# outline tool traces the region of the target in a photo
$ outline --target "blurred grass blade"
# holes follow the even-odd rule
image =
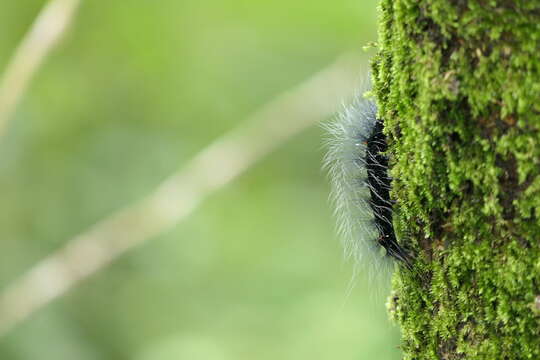
[[[9,119],[29,84],[33,76],[37,71],[45,58],[59,41],[67,29],[81,0],[51,0],[43,8],[15,51],[0,80],[0,138],[5,132]]]
[[[83,279],[98,271],[130,249],[169,229],[192,212],[205,198],[237,177],[263,157],[283,144],[286,140],[310,126],[332,115],[342,103],[353,94],[359,66],[357,58],[343,57],[298,87],[284,94],[265,106],[239,127],[216,140],[190,160],[184,167],[164,181],[151,193],[140,201],[113,214],[67,242],[65,246],[38,263],[3,291],[0,295],[0,335],[4,334],[42,307],[75,286]]]

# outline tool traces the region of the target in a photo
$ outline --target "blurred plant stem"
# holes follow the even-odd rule
[[[67,242],[65,246],[41,261],[15,281],[0,294],[0,336],[5,334],[36,311],[78,284],[82,280],[103,268],[130,249],[169,229],[190,214],[207,197],[233,180],[266,155],[280,146],[288,139],[310,126],[332,115],[340,104],[353,94],[360,66],[357,56],[344,56],[337,61],[296,88],[273,100],[240,126],[213,142],[199,153],[182,168],[167,179],[142,200],[113,214]]]
[[[0,80],[0,137],[4,135],[9,119],[16,107],[33,77],[46,57],[59,41],[68,28],[81,1],[82,0],[51,0],[43,8],[15,51]]]

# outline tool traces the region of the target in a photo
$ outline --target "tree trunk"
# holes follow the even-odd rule
[[[540,31],[540,0],[382,0],[379,52],[373,63],[374,90],[389,139],[395,206],[395,226],[401,242],[415,255],[413,271],[403,270],[394,277],[394,291],[389,302],[390,313],[402,328],[404,359],[540,359]]]

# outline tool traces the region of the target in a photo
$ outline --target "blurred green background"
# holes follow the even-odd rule
[[[376,0],[312,0],[111,0],[83,2],[70,32],[38,73],[13,117],[6,135],[0,141],[0,289],[68,240],[108,214],[146,194],[205,145],[244,120],[250,114],[282,92],[298,84],[348,50],[358,49],[376,39]],[[385,291],[376,297],[377,285],[368,285],[360,275],[351,294],[347,291],[352,275],[351,265],[344,262],[328,201],[329,186],[321,168],[323,130],[316,126],[289,142],[203,204],[197,211],[170,231],[123,256],[111,266],[96,274],[0,339],[0,360],[120,359],[147,360],[178,359],[209,360],[234,359],[400,359],[398,333],[385,315]],[[4,0],[0,2],[0,69],[4,68],[10,55],[45,2],[36,0]]]

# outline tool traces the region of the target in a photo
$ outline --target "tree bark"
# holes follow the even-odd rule
[[[394,278],[392,294],[389,301],[390,313],[402,328],[402,347],[405,359],[540,359],[540,7],[540,0],[382,0],[379,51],[372,65],[374,90],[389,141],[393,184],[392,196],[396,200],[394,224],[402,244],[414,254],[414,270],[401,270]]]

